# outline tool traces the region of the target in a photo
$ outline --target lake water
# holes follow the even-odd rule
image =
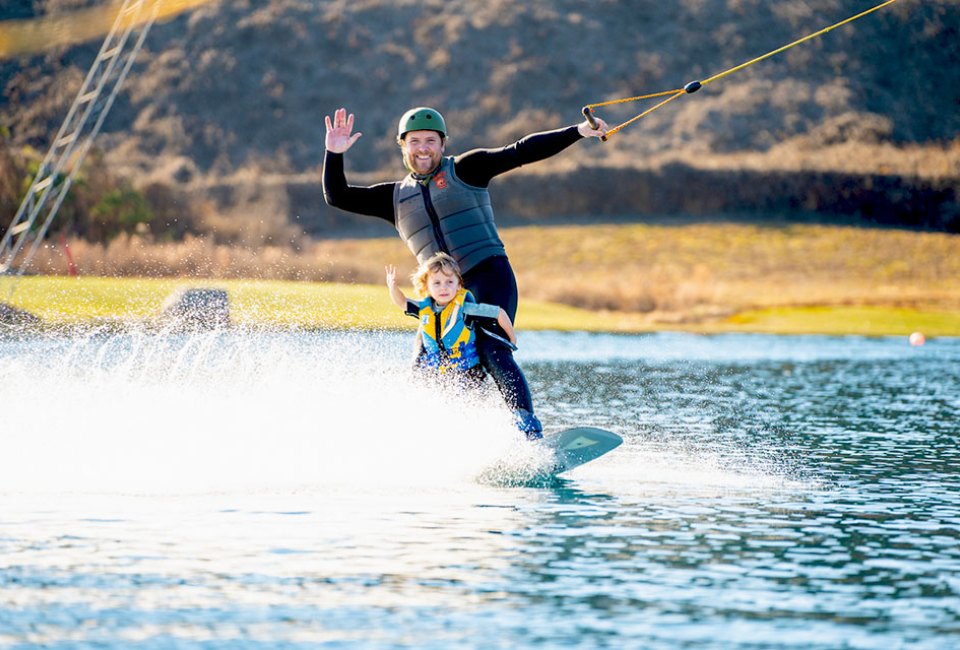
[[[409,335],[317,334],[233,332],[184,335],[139,333],[0,338],[0,648],[296,649],[315,648],[746,648],[957,648],[960,636],[960,339],[936,339],[914,348],[901,338],[652,335],[640,336],[522,333],[520,355],[547,428],[587,423],[618,431],[626,442],[614,452],[551,483],[528,481],[544,461],[538,447],[517,439],[495,394],[467,400],[408,382]]]

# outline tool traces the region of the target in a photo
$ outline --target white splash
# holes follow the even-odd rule
[[[15,342],[0,344],[0,439],[0,492],[97,491],[116,493],[169,493],[300,488],[333,483],[360,489],[472,480],[518,446],[517,435],[499,395],[467,396],[414,382],[409,371],[409,336],[338,333],[312,334],[274,334],[258,332],[207,332],[181,335],[137,332]]]

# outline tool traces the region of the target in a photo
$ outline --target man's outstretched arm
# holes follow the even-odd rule
[[[512,144],[498,149],[477,149],[464,153],[455,159],[456,173],[465,183],[485,188],[493,177],[524,165],[546,159],[559,153],[584,137],[601,137],[606,131],[607,125],[599,119],[598,129],[593,129],[587,122],[555,130],[531,134]]]

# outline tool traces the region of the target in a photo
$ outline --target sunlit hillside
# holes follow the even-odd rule
[[[397,116],[410,105],[431,104],[446,112],[451,130],[450,152],[507,143],[526,133],[574,123],[583,104],[676,88],[739,64],[875,5],[872,0],[622,2],[615,0],[365,2],[274,0],[262,2],[212,1],[155,25],[99,140],[107,168],[140,186],[157,181],[184,191],[181,202],[204,203],[208,212],[298,228],[315,235],[357,228],[362,221],[325,209],[318,194],[317,173],[323,157],[324,115],[343,105],[355,112],[363,136],[349,156],[349,168],[362,181],[391,178],[400,171],[393,136]],[[637,182],[642,191],[621,193],[602,212],[622,215],[808,212],[896,223],[952,229],[960,165],[960,34],[960,5],[948,0],[904,0],[726,78],[655,112],[602,145],[590,143],[531,170],[540,174],[566,174],[591,167],[596,197]],[[0,120],[10,147],[31,146],[40,154],[56,130],[100,43],[94,39],[0,62]],[[0,2],[0,14],[30,24],[30,18],[62,16],[67,27],[79,8],[107,4],[74,0],[51,0],[33,3]],[[507,190],[500,211],[505,220],[528,213],[551,214],[556,208],[522,205],[523,190]],[[652,103],[638,102],[599,110],[612,124],[628,119]],[[875,194],[866,200],[881,207],[860,215],[858,192],[866,188]],[[576,208],[578,217],[591,217],[593,199]],[[675,187],[663,200],[648,195],[662,186]]]
[[[876,5],[872,0],[808,0],[802,3],[752,0],[688,0],[672,3],[566,0],[467,2],[218,1],[188,2],[196,7],[156,22],[51,233],[106,246],[122,232],[135,232],[142,242],[183,242],[192,235],[219,245],[241,246],[248,257],[267,246],[288,248],[288,261],[315,241],[348,236],[393,236],[391,225],[326,207],[318,177],[323,156],[324,116],[342,105],[355,112],[363,136],[348,156],[348,172],[355,183],[391,180],[402,172],[393,138],[397,116],[410,105],[433,104],[446,113],[451,131],[448,153],[509,142],[523,134],[574,123],[583,104],[668,89],[723,71]],[[497,179],[492,189],[500,225],[645,221],[683,217],[838,222],[960,232],[960,83],[960,5],[946,0],[903,0],[728,76],[656,111],[604,142],[584,142],[551,159]],[[48,0],[34,3],[0,2],[1,37],[55,25],[21,55],[0,60],[0,228],[9,223],[31,173],[57,130],[99,47],[109,1]],[[653,104],[648,100],[596,109],[613,125]],[[158,268],[162,252],[133,263],[163,275],[179,267],[176,259]],[[129,263],[124,255],[100,263],[117,268]],[[322,272],[313,261],[307,276]]]
[[[116,158],[156,167],[156,157],[186,156],[202,174],[230,172],[246,165],[285,171],[305,172],[320,162],[324,129],[322,116],[342,104],[354,110],[366,136],[353,156],[357,170],[383,170],[396,166],[391,135],[398,115],[410,105],[435,104],[448,114],[454,144],[459,150],[508,141],[533,129],[554,127],[575,121],[584,103],[670,89],[724,70],[876,4],[873,0],[813,0],[798,2],[746,0],[700,0],[669,3],[571,0],[403,2],[382,0],[363,2],[272,0],[265,2],[211,2],[155,27],[107,127],[106,142]],[[711,152],[766,151],[793,137],[807,136],[811,147],[847,140],[934,143],[951,141],[960,130],[958,77],[960,8],[953,2],[905,0],[728,78],[624,131],[593,156],[616,161],[675,151]],[[15,141],[41,144],[49,138],[100,41],[92,40],[83,45],[1,64],[0,77],[4,90],[0,118],[13,132]],[[638,113],[647,105],[632,104],[607,112],[611,123]],[[71,5],[100,4],[51,0],[33,5],[62,13]]]

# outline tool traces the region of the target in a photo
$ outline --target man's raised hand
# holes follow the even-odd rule
[[[325,142],[325,146],[327,150],[333,153],[344,153],[362,136],[361,132],[353,133],[354,116],[352,113],[348,115],[345,108],[340,108],[335,111],[332,122],[330,116],[325,116],[326,133]]]

